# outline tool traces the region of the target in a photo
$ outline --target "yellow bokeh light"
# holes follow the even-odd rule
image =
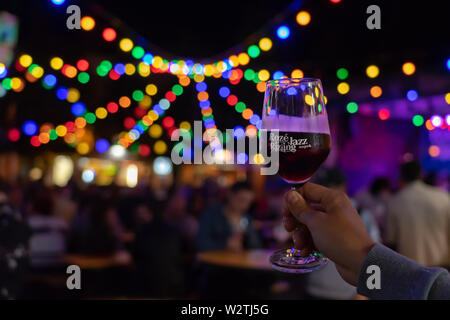
[[[13,90],[20,88],[22,82],[20,78],[14,77],[13,77],[10,84],[12,89],[15,89]]]
[[[29,67],[31,64],[33,60],[32,57],[26,54],[22,55],[19,59],[19,63],[24,67]]]
[[[74,88],[70,88],[68,91],[67,97],[67,101],[71,103],[77,102],[78,101],[80,97],[80,93],[78,89]]]
[[[144,62],[140,62],[138,66],[138,71],[141,76],[146,77],[150,75],[150,66],[144,63]]]
[[[67,132],[67,128],[66,127],[62,125],[58,125],[55,130],[57,135],[60,137],[65,136]]]
[[[209,64],[205,65],[204,75],[205,74],[207,76],[211,76],[214,72],[214,67],[210,64]]]
[[[148,84],[145,89],[146,93],[151,96],[154,96],[157,92],[157,87],[153,84]]]
[[[250,59],[250,58],[247,53],[240,53],[238,56],[238,60],[241,66],[242,65],[247,65],[249,63]]]
[[[272,40],[266,37],[261,39],[260,38],[259,45],[260,49],[264,51],[269,51],[272,47]]]
[[[132,40],[128,38],[122,38],[119,44],[120,49],[125,52],[129,52],[133,47],[133,45],[134,45]]]
[[[95,114],[97,118],[102,119],[106,118],[108,114],[107,108],[106,110],[104,107],[100,107],[96,109]]]
[[[165,142],[161,140],[159,140],[154,144],[153,148],[155,153],[158,154],[164,154],[167,150],[167,146]]]
[[[306,104],[310,105],[308,106],[313,106],[314,104],[314,99],[311,95],[307,94],[306,94],[304,98]]]
[[[194,81],[198,83],[199,82],[203,82],[205,78],[205,77],[204,75],[200,75],[196,74],[194,77]]]
[[[95,21],[92,17],[88,16],[86,16],[82,18],[80,22],[81,27],[83,30],[88,31],[92,30],[95,26]]]
[[[258,153],[254,155],[253,159],[254,163],[259,164],[263,164],[264,162],[264,158],[262,154]]]
[[[191,124],[187,121],[184,121],[180,123],[179,127],[182,129],[189,130],[191,128]]]
[[[76,147],[77,152],[82,155],[84,155],[88,153],[90,149],[89,144],[85,142],[80,142],[82,143],[79,143]]]
[[[152,110],[150,110],[147,115],[148,115],[151,120],[154,121],[158,119],[159,117],[159,115],[155,112]]]
[[[376,78],[379,74],[379,69],[378,67],[374,65],[371,65],[366,68],[366,73],[369,78]]]
[[[269,80],[270,76],[270,74],[268,70],[264,69],[263,69],[258,72],[258,77],[261,81],[265,81]]]
[[[44,71],[42,67],[38,66],[36,66],[36,67],[32,69],[31,74],[33,77],[38,78],[42,77],[44,73]]]
[[[447,93],[445,96],[445,100],[447,104],[450,104],[450,93]]]
[[[64,63],[62,59],[58,57],[55,57],[50,60],[50,65],[52,69],[57,70],[61,69]]]
[[[237,55],[233,55],[229,57],[229,61],[230,60],[233,67],[237,67],[239,64],[239,60]],[[261,40],[260,43],[261,45]]]
[[[5,64],[0,62],[0,74],[1,74],[5,71],[6,67]]]
[[[303,71],[299,69],[296,69],[291,72],[291,78],[303,78],[304,76],[304,75]]]
[[[297,23],[300,25],[304,26],[309,24],[311,20],[311,18],[310,14],[306,11],[301,11],[297,14],[296,19]]]
[[[144,107],[142,108],[148,109],[150,106],[152,102],[152,100],[148,95],[144,95],[144,98],[139,102],[139,106]]]
[[[159,56],[155,56],[153,60],[152,65],[156,68],[160,68],[162,67],[164,63],[162,58]]]
[[[415,65],[411,62],[407,62],[403,64],[402,69],[402,70],[405,75],[410,75],[414,74],[416,69]]]
[[[128,75],[133,75],[135,73],[136,69],[136,68],[133,64],[129,63],[128,62],[125,66],[125,73]]]
[[[382,88],[378,86],[373,86],[372,88],[371,86],[370,92],[371,96],[375,98],[377,98],[381,96],[382,94]]]
[[[350,87],[347,82],[342,82],[338,84],[337,89],[338,92],[343,95],[348,93],[350,89]]]
[[[157,138],[161,137],[163,131],[162,127],[158,124],[153,124],[149,129],[149,135],[153,138]],[[149,114],[150,118],[152,117]]]

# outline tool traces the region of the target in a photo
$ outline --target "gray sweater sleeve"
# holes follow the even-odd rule
[[[396,299],[400,300],[409,299],[417,300],[432,299],[450,299],[450,275],[446,269],[435,267],[425,267],[403,256],[380,244],[376,244],[370,251],[361,268],[358,278],[357,289],[358,293],[372,299]],[[367,268],[372,265],[377,265],[380,269],[380,289],[369,289],[366,282],[373,273],[367,273]]]

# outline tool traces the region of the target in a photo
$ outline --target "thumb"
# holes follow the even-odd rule
[[[292,190],[287,193],[286,198],[287,207],[292,215],[296,219],[300,222],[308,226],[312,219],[319,213],[309,206],[301,194],[293,190]]]

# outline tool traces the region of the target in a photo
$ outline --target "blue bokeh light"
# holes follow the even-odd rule
[[[409,90],[406,95],[407,99],[412,102],[416,100],[417,100],[418,96],[418,95],[417,91],[413,90]]]
[[[76,116],[80,116],[84,114],[86,111],[86,106],[81,102],[77,102],[73,104],[71,108],[72,113]]]
[[[37,133],[38,129],[38,128],[37,124],[33,121],[29,120],[24,122],[22,128],[23,131],[26,135],[31,136]]]
[[[219,95],[223,98],[227,98],[230,94],[230,89],[228,87],[224,86],[219,89]]]
[[[277,30],[277,35],[280,39],[284,39],[288,38],[290,34],[290,30],[287,26],[283,25],[284,26],[280,26]]]
[[[95,149],[100,153],[104,153],[108,151],[110,145],[108,141],[105,139],[98,139],[95,145]]]

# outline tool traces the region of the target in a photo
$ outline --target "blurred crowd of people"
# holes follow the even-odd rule
[[[64,267],[63,256],[69,254],[80,254],[90,256],[112,256],[133,265],[136,294],[154,297],[185,297],[197,290],[202,278],[196,260],[196,252],[212,250],[226,250],[239,251],[258,248],[280,248],[291,243],[290,235],[283,229],[281,223],[284,194],[289,187],[277,177],[267,177],[263,194],[257,196],[248,182],[238,182],[227,188],[220,187],[213,179],[207,179],[200,188],[183,185],[175,185],[168,189],[153,189],[143,184],[135,188],[103,187],[92,185],[77,186],[73,181],[63,188],[44,186],[41,181],[27,182],[15,186],[0,184],[0,298],[20,298],[23,279],[31,272],[58,272]],[[450,200],[448,192],[423,182],[420,165],[416,162],[402,164],[398,185],[384,177],[376,178],[372,184],[351,198],[373,240],[386,244],[400,253],[425,265],[450,266]],[[357,297],[356,290],[341,279],[332,262],[323,269],[307,276],[306,297],[313,299],[349,299]],[[314,182],[346,192],[346,177],[339,169],[322,169],[314,176]]]

